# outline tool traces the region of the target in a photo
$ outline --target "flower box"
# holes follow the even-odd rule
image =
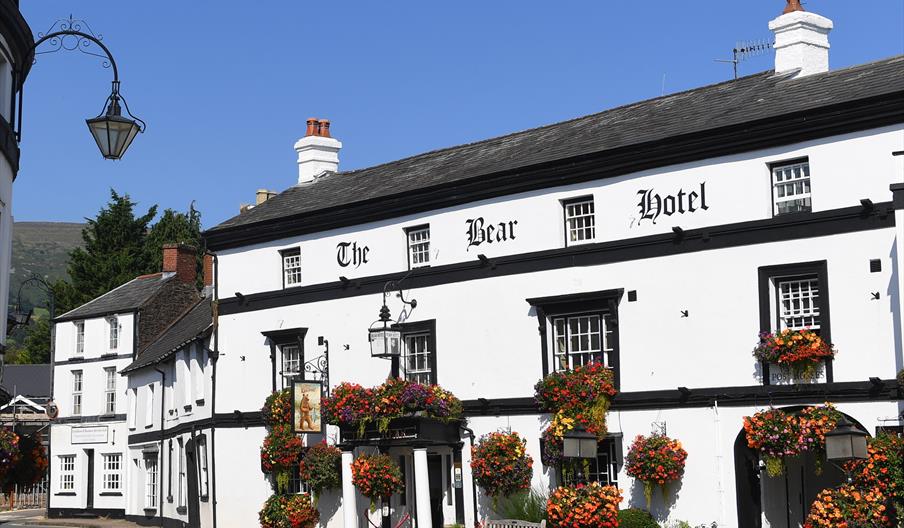
[[[339,424],[341,443],[353,445],[369,445],[390,444],[394,445],[423,444],[439,444],[446,445],[461,442],[460,428],[463,420],[442,420],[429,417],[413,415],[390,419],[387,423],[369,422],[362,428],[354,424]]]

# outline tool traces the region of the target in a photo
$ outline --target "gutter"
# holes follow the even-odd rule
[[[159,496],[158,516],[160,521],[160,527],[164,526],[163,508],[164,503],[163,488],[164,489],[162,476],[163,472],[163,462],[165,438],[164,424],[165,416],[165,371],[155,367],[155,371],[161,374],[161,386],[160,395],[161,399],[160,408],[160,437],[159,460],[158,474]]]
[[[477,528],[480,526],[478,514],[477,497],[477,489],[475,480],[471,472],[470,477],[472,488],[472,499],[473,517],[474,527]],[[462,424],[461,429],[469,439],[470,445],[473,452],[475,435],[473,430],[463,425]]]

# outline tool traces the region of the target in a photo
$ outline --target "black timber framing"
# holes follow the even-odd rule
[[[891,202],[876,203],[873,213],[864,214],[861,206],[708,227],[685,231],[682,240],[676,244],[674,233],[669,233],[511,255],[494,257],[492,266],[485,266],[478,260],[357,278],[351,286],[342,281],[317,284],[284,290],[277,290],[221,299],[219,303],[219,315],[227,315],[314,302],[382,293],[385,283],[405,279],[406,288],[420,288],[467,281],[573,267],[599,265],[703,251],[888,228],[896,225]]]
[[[173,438],[196,431],[196,432],[211,428],[215,420],[217,428],[241,428],[264,427],[264,421],[260,411],[251,411],[247,412],[235,411],[231,413],[216,413],[215,419],[207,418],[184,423],[165,429],[162,435],[159,430],[131,434],[127,437],[129,444],[158,443],[162,437],[166,439]]]
[[[571,184],[604,179],[656,168],[795,143],[896,124],[904,121],[904,98],[899,91],[883,95],[690,134],[539,164],[533,167],[504,171],[376,199],[367,200],[328,210],[322,210],[243,225],[205,231],[204,236],[208,250],[214,251],[245,246],[261,242],[403,216],[508,195]]]

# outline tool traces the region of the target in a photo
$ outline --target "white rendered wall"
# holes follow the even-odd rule
[[[859,200],[866,197],[877,203],[892,199],[888,186],[899,179],[891,152],[904,149],[904,126],[900,125],[646,171],[618,177],[504,197],[426,213],[285,239],[218,252],[220,297],[231,297],[235,291],[247,294],[282,289],[282,263],[278,249],[301,246],[302,286],[337,281],[340,275],[351,278],[403,271],[408,268],[404,228],[429,223],[431,231],[431,262],[433,266],[476,260],[479,253],[490,257],[559,248],[565,245],[560,200],[589,195],[595,197],[597,241],[610,241],[670,232],[673,226],[690,229],[773,217],[769,164],[808,156],[811,168],[813,211],[821,211],[859,205]],[[639,190],[651,190],[662,196],[698,191],[704,183],[707,209],[689,213],[658,216],[656,223],[639,217]],[[468,248],[467,219],[483,218],[487,225],[517,221],[514,227],[515,238]],[[367,248],[368,263],[341,267],[337,261],[337,244],[344,242]]]

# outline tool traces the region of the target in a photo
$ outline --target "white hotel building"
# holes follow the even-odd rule
[[[401,375],[442,385],[464,400],[467,427],[437,436],[357,442],[328,427],[325,438],[345,450],[343,487],[320,497],[322,527],[365,528],[368,503],[350,484],[348,464],[355,455],[381,448],[401,461],[407,490],[391,499],[393,521],[410,512],[422,528],[459,523],[469,526],[490,514],[491,502],[474,486],[469,469],[469,437],[508,428],[524,436],[534,461],[534,487],[554,487],[560,476],[540,462],[540,436],[548,420],[533,401],[534,385],[544,374],[595,358],[614,369],[618,388],[591,477],[625,490],[624,507],[644,505],[642,487],[623,472],[623,458],[632,437],[662,426],[689,451],[686,474],[665,502],[657,496],[652,508],[656,518],[735,528],[798,527],[817,491],[842,479],[831,467],[816,478],[810,458],[791,463],[786,478],[769,478],[744,440],[742,419],[771,405],[789,410],[830,401],[871,436],[881,429],[901,431],[902,393],[893,378],[904,365],[900,261],[904,246],[904,56],[833,71],[828,68],[828,19],[796,10],[774,20],[776,70],[637,103],[556,124],[348,172],[339,172],[340,142],[329,136],[329,124],[314,119],[298,143],[298,184],[206,232],[207,248],[215,254],[211,326],[206,326],[203,302],[193,320],[172,326],[155,352],[125,370],[139,400],[116,446],[128,460],[126,515],[144,524],[241,528],[258,525],[257,513],[272,489],[260,466],[259,450],[266,434],[259,409],[270,392],[308,374],[304,367],[329,352],[329,387],[344,381],[376,386],[389,375],[390,363],[370,357],[367,330],[377,318],[386,285],[394,280],[418,307],[405,307],[393,294],[389,306],[405,334]],[[759,332],[806,325],[815,328],[840,351],[815,383],[795,384],[752,357]],[[323,440],[321,435],[304,435],[307,446]]]

